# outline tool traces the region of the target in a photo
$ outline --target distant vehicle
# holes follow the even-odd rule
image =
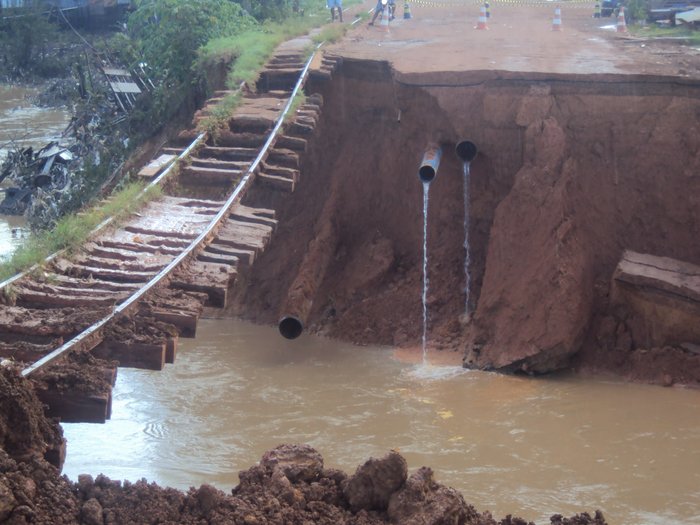
[[[601,17],[609,17],[618,11],[619,7],[623,5],[623,2],[620,0],[603,0],[601,6]]]
[[[700,25],[700,7],[696,7],[689,10],[681,12],[675,14],[675,19],[676,23],[684,23],[697,26]]]
[[[682,1],[676,0],[668,0],[666,1],[652,4],[651,8],[647,12],[647,21],[650,22],[669,21],[671,26],[675,26],[678,14],[693,10],[693,2],[686,0]]]

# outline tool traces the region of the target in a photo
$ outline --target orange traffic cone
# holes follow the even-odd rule
[[[552,31],[562,31],[561,9],[557,6],[555,9],[554,14],[553,24],[552,27]]]
[[[486,8],[485,6],[481,6],[480,11],[480,13],[477,26],[475,26],[475,29],[483,30],[487,30],[488,28],[487,23],[486,12]]]
[[[616,31],[619,33],[627,33],[627,29],[626,24],[624,12],[624,7],[622,6],[619,10]]]

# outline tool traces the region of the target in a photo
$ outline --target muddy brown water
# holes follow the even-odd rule
[[[411,470],[426,464],[434,469],[438,480],[461,491],[467,501],[500,517],[510,512],[546,524],[550,514],[602,509],[611,524],[700,524],[700,391],[568,378],[535,379],[500,375],[444,366],[425,367],[396,359],[392,349],[355,346],[305,335],[294,341],[283,340],[275,329],[234,320],[206,320],[200,323],[197,338],[182,340],[176,364],[158,372],[120,368],[115,392],[112,419],[106,425],[64,424],[69,450],[64,472],[73,480],[82,472],[104,473],[114,479],[147,480],[184,489],[207,482],[226,490],[238,484],[237,472],[256,463],[264,451],[283,442],[307,442],[322,452],[327,464],[352,472],[362,461],[395,448],[407,458]]]
[[[25,87],[4,85],[0,84],[0,165],[5,158],[8,151],[15,148],[32,146],[36,148],[41,148],[49,142],[54,140],[58,140],[69,120],[70,115],[67,110],[60,108],[42,108],[32,104],[29,98],[38,94],[38,89]],[[0,215],[0,260],[7,259],[28,235],[27,224],[23,217],[17,217]],[[0,200],[5,196],[0,193]]]

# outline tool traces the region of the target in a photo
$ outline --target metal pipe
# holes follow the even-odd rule
[[[333,218],[336,210],[339,197],[341,193],[339,188],[341,179],[335,178],[331,183],[329,195],[317,220],[313,239],[309,242],[297,274],[288,291],[287,296],[280,313],[280,320],[278,324],[279,331],[282,336],[289,339],[296,339],[305,328],[319,287],[323,281],[336,251],[338,237]]]
[[[301,335],[312,308],[316,293],[325,276],[336,249],[337,236],[331,217],[337,199],[331,196],[326,203],[319,220],[322,224],[319,230],[309,244],[297,275],[289,289],[278,326],[279,331],[282,336],[289,339],[294,339]]]
[[[464,162],[471,162],[476,157],[478,150],[476,145],[473,142],[466,140],[458,142],[455,148],[456,153],[460,159]]]
[[[296,339],[303,331],[304,327],[302,321],[295,316],[291,315],[287,315],[282,317],[279,322],[278,326],[280,334],[287,339]]]
[[[418,171],[418,175],[422,182],[427,183],[431,182],[435,178],[439,165],[441,157],[441,148],[438,146],[430,146],[425,152]]]

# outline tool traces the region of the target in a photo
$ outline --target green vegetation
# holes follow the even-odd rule
[[[3,9],[0,21],[0,74],[14,79],[35,76],[48,78],[57,76],[61,77],[65,76],[65,72],[70,70],[70,62],[65,53],[60,52],[60,48],[69,46],[67,35],[61,33],[55,25],[49,23],[41,7],[37,6],[24,10]]]
[[[298,108],[305,103],[306,97],[304,93],[300,90],[295,96],[285,117],[285,122],[291,121],[294,117]]]
[[[232,64],[226,79],[227,89],[236,90],[242,82],[252,85],[257,81],[260,70],[280,43],[290,38],[306,33],[318,21],[318,17],[295,17],[283,23],[266,23],[255,29],[233,36],[213,39],[199,49],[194,69],[203,73],[210,65],[221,62]],[[239,96],[229,95],[223,100],[211,116],[200,123],[200,129],[206,130],[215,135],[217,130],[232,113],[240,100]]]
[[[109,44],[112,51],[116,52],[123,64],[132,69],[143,66],[155,88],[140,98],[137,109],[130,116],[130,136],[138,141],[155,133],[186,105],[193,106],[200,80],[193,72],[192,68],[199,48],[214,38],[228,37],[254,29],[259,23],[236,3],[214,0],[139,0],[136,9],[128,18],[126,33],[117,34]]]
[[[141,193],[145,186],[141,183],[130,183],[119,191],[113,193],[110,199],[100,205],[86,210],[82,213],[74,215],[68,215],[59,220],[53,229],[32,235],[28,241],[15,252],[10,260],[0,264],[0,280],[4,280],[37,264],[42,264],[46,257],[62,249],[73,250],[80,246],[87,239],[94,228],[107,218],[112,217],[118,220],[137,209],[145,203],[159,196],[161,190],[157,187],[152,187]]]
[[[684,39],[687,45],[697,46],[700,45],[700,31],[695,30],[691,27],[684,25],[679,25],[675,27],[662,27],[655,25],[650,25],[646,26],[630,26],[630,31],[634,36],[652,38],[667,38]]]
[[[649,4],[647,0],[625,0],[625,16],[627,23],[632,24],[639,21],[643,21],[647,19],[648,4]]]
[[[318,44],[324,42],[335,43],[344,37],[350,26],[346,24],[334,24],[323,27],[320,32],[313,37],[313,41]]]

